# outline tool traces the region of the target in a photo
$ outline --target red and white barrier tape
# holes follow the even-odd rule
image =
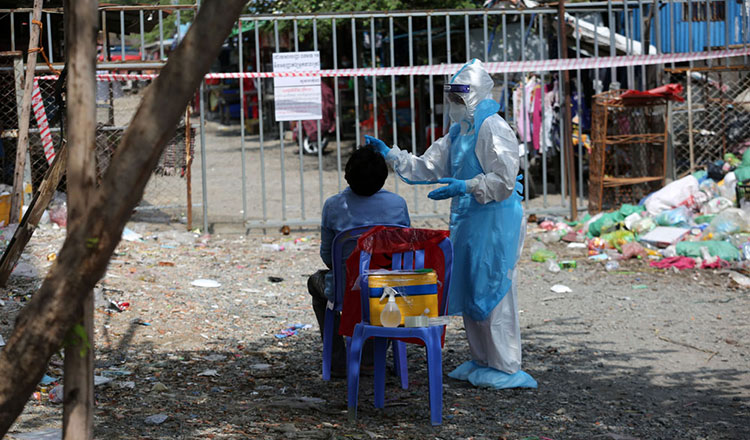
[[[750,48],[738,48],[740,49],[719,50],[707,52],[676,53],[653,55],[638,55],[591,58],[580,58],[501,62],[485,62],[485,69],[490,73],[549,72],[565,70],[592,69],[687,62],[750,55]],[[372,68],[315,70],[314,71],[278,72],[248,72],[210,73],[205,75],[206,79],[272,78],[277,77],[346,77],[379,76],[414,76],[451,75],[460,69],[463,64],[444,64],[440,65],[410,66]],[[156,78],[158,74],[101,74],[96,76],[98,81],[151,80]],[[44,80],[57,79],[56,74],[37,77]]]
[[[44,105],[37,77],[34,80],[32,95],[32,107],[42,140],[44,154],[49,165],[51,165],[55,157],[55,152]]]

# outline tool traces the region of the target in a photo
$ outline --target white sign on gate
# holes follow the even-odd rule
[[[275,116],[277,121],[314,120],[322,120],[322,97],[320,77],[312,77],[301,76],[297,77],[274,77],[274,86]],[[273,53],[273,72],[312,71],[320,69],[320,55],[318,51],[309,51],[305,52]]]

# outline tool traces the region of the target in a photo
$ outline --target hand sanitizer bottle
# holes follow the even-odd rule
[[[386,287],[383,294],[380,299],[382,301],[387,294],[389,297],[388,301],[380,315],[380,320],[383,327],[396,327],[400,325],[401,321],[401,313],[399,308],[395,301],[395,296],[397,293],[392,287]]]

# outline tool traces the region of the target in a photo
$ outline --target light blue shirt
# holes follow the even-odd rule
[[[406,202],[401,196],[382,189],[369,197],[359,196],[348,187],[341,192],[327,199],[323,207],[322,215],[320,256],[328,268],[332,268],[332,246],[335,236],[342,231],[359,226],[383,224],[392,224],[410,227],[410,219]],[[329,299],[333,299],[333,275],[330,271],[326,278],[325,294]]]

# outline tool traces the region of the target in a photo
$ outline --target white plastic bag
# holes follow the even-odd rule
[[[699,184],[697,179],[691,175],[682,178],[669,184],[649,196],[645,203],[645,207],[651,216],[655,216],[666,210],[672,209],[690,199],[698,193],[699,189]]]

